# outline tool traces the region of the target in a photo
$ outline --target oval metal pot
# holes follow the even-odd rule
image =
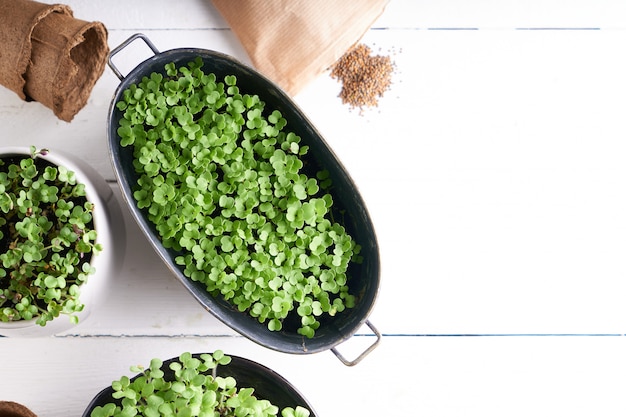
[[[254,388],[254,397],[267,400],[282,410],[287,407],[301,406],[310,410],[310,417],[317,417],[312,406],[302,394],[286,379],[274,371],[256,362],[237,356],[229,355],[232,361],[227,365],[218,365],[216,375],[222,377],[233,377],[237,382],[237,388]],[[121,401],[112,399],[113,389],[109,386],[98,393],[92,400],[83,413],[83,417],[90,417],[91,413],[95,407],[104,405],[108,403]],[[163,363],[162,370],[164,371],[166,380],[173,379],[169,364],[178,360],[178,358],[171,358]],[[192,355],[199,358],[200,353]]]
[[[281,352],[299,354],[313,353],[331,349],[343,363],[349,366],[356,364],[380,342],[382,336],[367,319],[373,308],[379,287],[380,266],[378,245],[373,225],[365,204],[356,186],[344,167],[306,116],[282,90],[261,74],[227,55],[209,50],[190,48],[182,48],[160,52],[144,34],[135,34],[111,52],[108,65],[121,81],[115,92],[108,114],[108,140],[111,159],[124,199],[127,203],[133,216],[158,254],[181,282],[205,309],[234,330],[261,345]],[[215,73],[218,79],[228,75],[235,75],[241,93],[256,94],[266,103],[266,108],[279,110],[287,121],[289,129],[301,137],[301,143],[310,147],[307,161],[328,170],[333,183],[331,192],[335,207],[345,213],[343,225],[362,248],[361,254],[364,260],[362,264],[351,267],[349,282],[351,293],[357,296],[357,304],[353,309],[348,309],[329,320],[322,321],[313,338],[307,338],[292,331],[273,332],[246,313],[242,313],[226,300],[209,294],[202,283],[195,282],[185,276],[181,267],[175,264],[174,259],[178,254],[163,247],[155,227],[138,207],[133,197],[133,187],[137,184],[138,177],[133,168],[133,147],[121,147],[117,130],[122,113],[115,106],[130,85],[139,83],[143,77],[155,72],[165,74],[164,66],[172,61],[178,66],[186,65],[198,56],[204,61],[203,71]],[[141,39],[152,49],[154,55],[136,66],[124,77],[112,62],[113,57],[136,39]],[[352,337],[365,323],[376,335],[376,341],[354,360],[347,360],[337,351],[336,346]]]

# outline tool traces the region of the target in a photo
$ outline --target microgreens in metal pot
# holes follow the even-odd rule
[[[232,359],[219,350],[212,353],[192,355],[188,352],[183,353],[166,368],[162,359],[152,359],[148,368],[137,366],[130,367],[131,372],[139,373],[137,377],[132,379],[126,376],[112,382],[112,402],[96,406],[91,413],[90,417],[131,417],[135,416],[156,417],[211,417],[234,416],[267,417],[279,415],[283,417],[309,417],[310,411],[302,406],[279,408],[268,400],[257,398],[254,394],[254,387],[238,387],[236,379],[231,376],[223,377],[217,375],[218,366],[228,365]]]
[[[155,226],[164,247],[178,252],[175,261],[189,279],[203,283],[210,294],[222,297],[268,326],[271,331],[281,331],[287,317],[295,314],[297,333],[312,338],[320,325],[320,316],[330,317],[355,306],[355,296],[349,292],[347,271],[351,262],[360,263],[360,247],[335,218],[329,173],[322,168],[313,173],[306,169],[309,147],[303,144],[300,137],[286,128],[288,122],[278,110],[268,109],[258,95],[240,92],[234,74],[218,80],[215,74],[202,72],[203,61],[199,58],[185,66],[166,64],[166,74],[154,73],[126,89],[116,107],[123,115],[117,129],[121,146],[133,146],[134,168],[139,177],[133,193],[137,205]]]

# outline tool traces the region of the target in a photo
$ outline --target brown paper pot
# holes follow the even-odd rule
[[[0,0],[0,43],[3,47],[0,53],[0,83],[14,92],[24,100],[37,101],[51,109],[58,118],[69,122],[86,104],[93,87],[103,72],[108,53],[107,30],[101,22],[87,22],[74,18],[70,8],[60,4],[50,5],[27,0]]]
[[[26,407],[18,403],[7,401],[0,401],[0,417],[38,417],[33,412]]]

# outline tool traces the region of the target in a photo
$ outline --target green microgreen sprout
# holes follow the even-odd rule
[[[48,154],[46,149],[38,150],[33,145],[30,149],[30,156],[8,156],[0,159],[0,270],[0,321],[5,322],[36,319],[36,323],[42,326],[62,314],[68,315],[73,323],[78,323],[78,317],[74,314],[84,310],[84,305],[79,301],[80,287],[95,270],[90,264],[92,256],[102,250],[101,245],[96,242],[97,234],[93,227],[92,217],[94,205],[86,199],[84,184],[77,182],[73,172],[62,166],[57,166],[38,157]]]
[[[286,407],[281,410],[266,399],[257,398],[254,394],[254,387],[238,387],[236,379],[231,376],[222,377],[218,375],[219,365],[226,366],[231,362],[231,358],[218,349],[211,354],[207,353],[196,355],[185,352],[167,366],[158,358],[152,359],[148,367],[138,366],[131,366],[129,370],[138,374],[134,379],[125,376],[111,383],[113,401],[96,407],[91,412],[90,417],[130,417],[134,416],[155,417],[217,417],[236,416],[265,417],[276,416],[289,417],[309,417],[310,411],[306,408],[298,405],[294,407]]]
[[[260,97],[240,92],[235,75],[228,75],[221,81],[212,73],[202,72],[203,61],[198,58],[185,67],[167,63],[165,75],[154,73],[126,89],[116,106],[121,115],[117,131],[121,146],[133,146],[134,166],[138,179],[133,192],[138,206],[155,226],[164,247],[178,252],[175,261],[189,279],[203,283],[211,295],[223,297],[264,324],[272,331],[284,330],[285,319],[292,314],[299,316],[294,326],[299,334],[311,338],[319,327],[321,316],[330,317],[354,306],[356,301],[348,286],[349,263],[360,262],[360,247],[341,224],[333,220],[333,197],[327,192],[332,185],[329,173],[323,170],[307,173],[305,166],[309,149],[294,132],[286,131],[287,121],[278,110],[267,109]]]

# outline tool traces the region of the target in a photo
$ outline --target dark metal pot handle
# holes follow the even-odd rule
[[[365,323],[374,333],[376,337],[376,341],[371,345],[354,360],[348,360],[338,351],[336,347],[331,348],[332,353],[346,366],[352,366],[356,365],[377,347],[380,342],[382,338],[381,334],[373,325],[369,320],[366,320]]]
[[[144,34],[140,33],[136,33],[110,52],[108,59],[108,65],[121,82],[125,77],[121,73],[117,67],[113,64],[112,59],[114,55],[115,55],[125,48],[131,43],[137,39],[142,39],[153,52],[156,55],[160,53],[160,52],[155,46]]]

